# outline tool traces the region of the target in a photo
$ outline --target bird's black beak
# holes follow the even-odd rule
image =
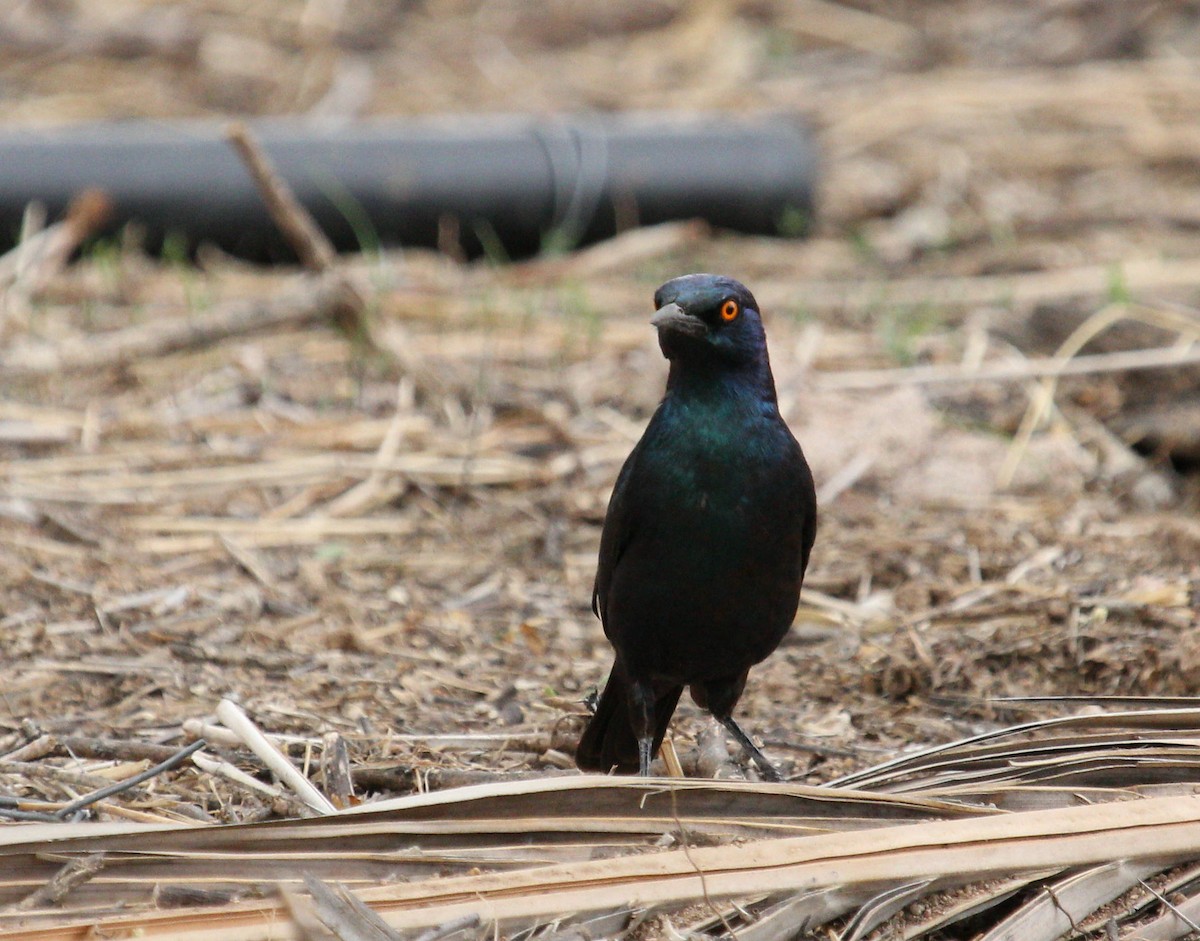
[[[686,313],[678,304],[668,303],[659,308],[650,322],[659,330],[660,335],[665,332],[671,332],[701,338],[708,335],[708,326],[700,319]]]

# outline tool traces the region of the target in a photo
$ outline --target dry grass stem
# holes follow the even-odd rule
[[[273,774],[296,793],[308,806],[319,813],[333,813],[336,809],[331,802],[300,774],[287,758],[249,719],[237,705],[228,700],[221,700],[217,707],[217,716],[224,725],[236,734],[249,749],[266,764]]]

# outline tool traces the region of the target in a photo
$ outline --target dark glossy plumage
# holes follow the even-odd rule
[[[582,770],[647,772],[685,685],[696,702],[726,724],[768,776],[774,771],[731,718],[751,666],[766,658],[779,644],[792,622],[816,527],[816,503],[812,478],[799,445],[780,416],[757,302],[743,284],[728,278],[698,273],[668,281],[654,295],[660,345],[670,364],[666,394],[621,471],[611,497],[602,535],[592,604],[617,655],[596,712],[581,739],[575,759]]]

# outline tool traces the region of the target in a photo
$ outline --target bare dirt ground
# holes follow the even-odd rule
[[[1088,323],[1082,356],[1196,344],[1200,287],[1200,7],[1193,3],[622,3],[427,2],[365,5],[225,2],[80,4],[48,1],[4,4],[0,34],[0,119],[12,125],[112,118],[664,109],[798,112],[812,122],[823,158],[820,226],[807,241],[759,239],[685,226],[623,236],[616,259],[598,250],[498,267],[401,250],[350,262],[372,285],[377,349],[365,349],[328,324],[301,323],[128,357],[73,355],[55,370],[29,351],[102,350],[104,339],[206,318],[239,301],[279,297],[297,276],[202,252],[198,264],[148,258],[126,243],[102,244],[38,284],[9,283],[0,327],[6,366],[0,390],[0,619],[4,648],[0,752],[49,737],[181,745],[185,720],[208,719],[223,696],[239,702],[263,729],[310,741],[335,731],[347,742],[359,793],[393,793],[515,772],[568,769],[586,693],[604,678],[611,653],[588,607],[600,526],[611,482],[658,398],[666,373],[648,321],[654,287],[678,273],[714,269],[743,279],[763,302],[783,409],[808,453],[823,494],[821,526],[797,626],[784,646],[753,674],[740,714],[795,779],[815,784],[905,750],[1064,708],[989,701],[1007,696],[1198,694],[1200,396],[1196,364],[1087,373],[1045,388],[1026,369]],[[237,784],[187,767],[102,812],[243,821],[289,809]],[[81,782],[3,772],[5,791],[56,806],[80,791]],[[676,724],[676,746],[690,768],[707,722],[688,704]],[[1000,381],[934,382],[918,367],[922,367],[1010,370]],[[1026,435],[1027,409],[1044,388],[1054,396]]]

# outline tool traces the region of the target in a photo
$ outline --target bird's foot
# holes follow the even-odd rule
[[[763,780],[774,783],[784,782],[783,776],[767,758],[738,724],[731,715],[719,720],[734,737],[757,767]]]
[[[759,753],[759,754],[754,760],[759,772],[760,777],[765,781],[773,783],[782,783],[785,779],[779,770]]]

